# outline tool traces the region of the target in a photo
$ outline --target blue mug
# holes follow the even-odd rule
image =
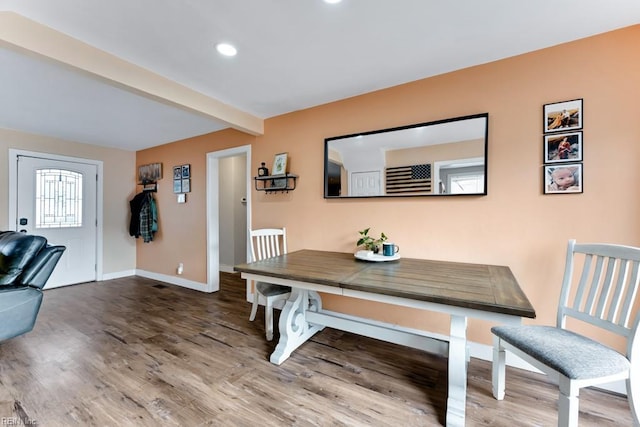
[[[392,243],[383,243],[383,255],[386,256],[393,256],[397,253],[399,252],[399,246],[396,245]]]

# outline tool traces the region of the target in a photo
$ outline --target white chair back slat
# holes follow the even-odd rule
[[[593,259],[592,255],[586,255],[583,266],[578,285],[576,294],[574,298],[572,308],[579,311],[584,298],[585,293],[588,293],[588,289],[587,285]],[[575,262],[572,250],[570,245],[568,257],[570,257],[566,264],[568,266],[565,275],[565,280],[563,284],[563,292],[566,292],[565,299],[561,300],[560,307],[568,305],[567,298],[568,298],[571,286],[571,275],[573,271],[573,263]]]
[[[620,270],[617,268],[619,263],[617,259],[610,257],[605,258],[607,267],[605,276],[598,287],[597,291],[599,295],[597,299],[597,305],[595,311],[591,313],[597,317],[603,319],[607,317],[605,312],[610,301],[611,292],[614,284],[615,276]]]
[[[260,243],[261,251],[261,260],[263,259],[270,258],[271,256],[268,243],[268,237],[264,236],[259,236],[258,239]]]
[[[589,289],[587,299],[584,306],[583,311],[589,313],[593,313],[594,305],[600,282],[601,282],[603,269],[604,259],[602,256],[596,256],[595,270],[594,270],[588,285]],[[590,272],[585,272],[588,274]]]
[[[621,315],[618,321],[619,324],[626,327],[631,327],[631,318],[633,307],[638,291],[640,280],[640,261],[632,261],[632,267],[627,289],[626,295],[624,298],[624,303],[621,311]]]
[[[287,252],[286,243],[286,228],[270,228],[268,229],[249,230],[252,259],[253,262],[258,261],[288,253]]]
[[[613,288],[613,293],[609,304],[608,315],[606,316],[606,320],[613,323],[618,323],[620,317],[623,297],[628,287],[630,260],[620,260],[616,274],[617,274],[616,284]]]
[[[253,260],[254,261],[258,261],[263,259],[263,252],[259,236],[254,239],[252,239],[252,243],[253,242],[256,249],[256,255]]]

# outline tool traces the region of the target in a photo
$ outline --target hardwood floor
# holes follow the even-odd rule
[[[248,322],[250,306],[244,299],[244,282],[236,275],[221,273],[221,292],[207,294],[136,277],[48,290],[35,329],[31,333],[0,343],[0,425],[82,426],[258,426],[430,426],[444,423],[447,360],[427,353],[326,328],[278,367],[267,360],[275,345],[264,340],[264,312],[260,308],[256,322]],[[470,360],[467,400],[467,426],[556,426],[556,388],[542,375],[507,368],[507,398],[500,402],[491,397],[490,362]],[[627,400],[623,397],[596,390],[581,391],[580,426],[624,426],[632,423]]]

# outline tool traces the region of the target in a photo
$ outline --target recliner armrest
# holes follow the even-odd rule
[[[2,231],[0,234],[0,285],[6,285],[14,283],[41,250],[46,247],[46,239],[41,236],[29,235],[14,231]]]
[[[48,245],[40,251],[36,257],[23,272],[19,279],[21,284],[38,288],[43,288],[53,271],[59,260],[66,248],[65,246],[57,245]]]

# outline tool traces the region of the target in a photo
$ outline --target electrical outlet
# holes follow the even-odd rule
[[[178,275],[182,275],[183,273],[184,267],[183,263],[179,263],[177,269],[177,273]]]

